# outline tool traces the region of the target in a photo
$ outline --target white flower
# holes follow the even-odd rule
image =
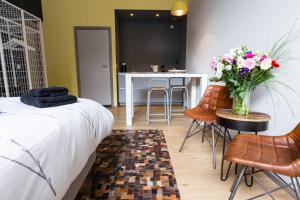
[[[272,66],[272,60],[273,59],[267,58],[265,59],[261,62],[260,67],[262,70],[267,70],[271,68]]]
[[[227,65],[224,67],[226,68],[224,69],[228,71],[232,69],[232,65]]]
[[[237,60],[237,68],[239,69],[243,67],[244,65],[245,60],[243,58],[239,57]]]
[[[224,68],[224,64],[220,63],[218,63],[216,72],[216,76],[219,80],[222,76],[224,74],[222,73]]]
[[[234,58],[236,55],[236,49],[230,49],[229,54],[230,56]]]
[[[261,55],[261,52],[257,50],[255,52],[256,55]]]
[[[217,71],[218,71],[222,72],[224,68],[224,64],[219,62],[217,65]]]
[[[218,71],[218,69],[216,73],[216,78],[219,79],[221,78],[223,74],[222,71]]]
[[[253,58],[257,63],[260,59],[260,57],[256,56],[254,56]]]
[[[239,54],[239,55],[243,54],[243,50],[239,48],[236,49],[237,54]]]

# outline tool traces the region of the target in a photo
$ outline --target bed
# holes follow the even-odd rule
[[[110,111],[94,101],[85,99],[79,99],[77,103],[58,107],[40,109],[22,104],[18,98],[0,98],[0,193],[1,199],[20,200],[20,199],[41,200],[48,200],[73,199],[94,161],[96,148],[101,141],[111,133],[114,119]]]

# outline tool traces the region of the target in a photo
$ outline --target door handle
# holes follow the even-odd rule
[[[105,64],[101,66],[102,68],[107,69],[109,68],[107,64],[106,66]]]

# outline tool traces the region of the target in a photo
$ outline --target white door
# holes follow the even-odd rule
[[[86,98],[94,100],[104,105],[112,105],[112,96],[111,73],[111,50],[110,33],[110,29],[106,28],[75,28],[76,45],[77,59],[77,63],[79,90],[79,97]]]

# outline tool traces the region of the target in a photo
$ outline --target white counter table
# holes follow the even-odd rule
[[[126,75],[125,76],[126,102],[126,125],[131,127],[134,114],[133,92],[133,78],[189,78],[191,79],[190,102],[191,107],[197,106],[195,105],[199,102],[197,102],[203,95],[206,89],[208,81],[207,74],[182,73],[145,73],[132,72],[130,73],[122,73]],[[197,98],[197,91],[200,91],[201,97]]]

